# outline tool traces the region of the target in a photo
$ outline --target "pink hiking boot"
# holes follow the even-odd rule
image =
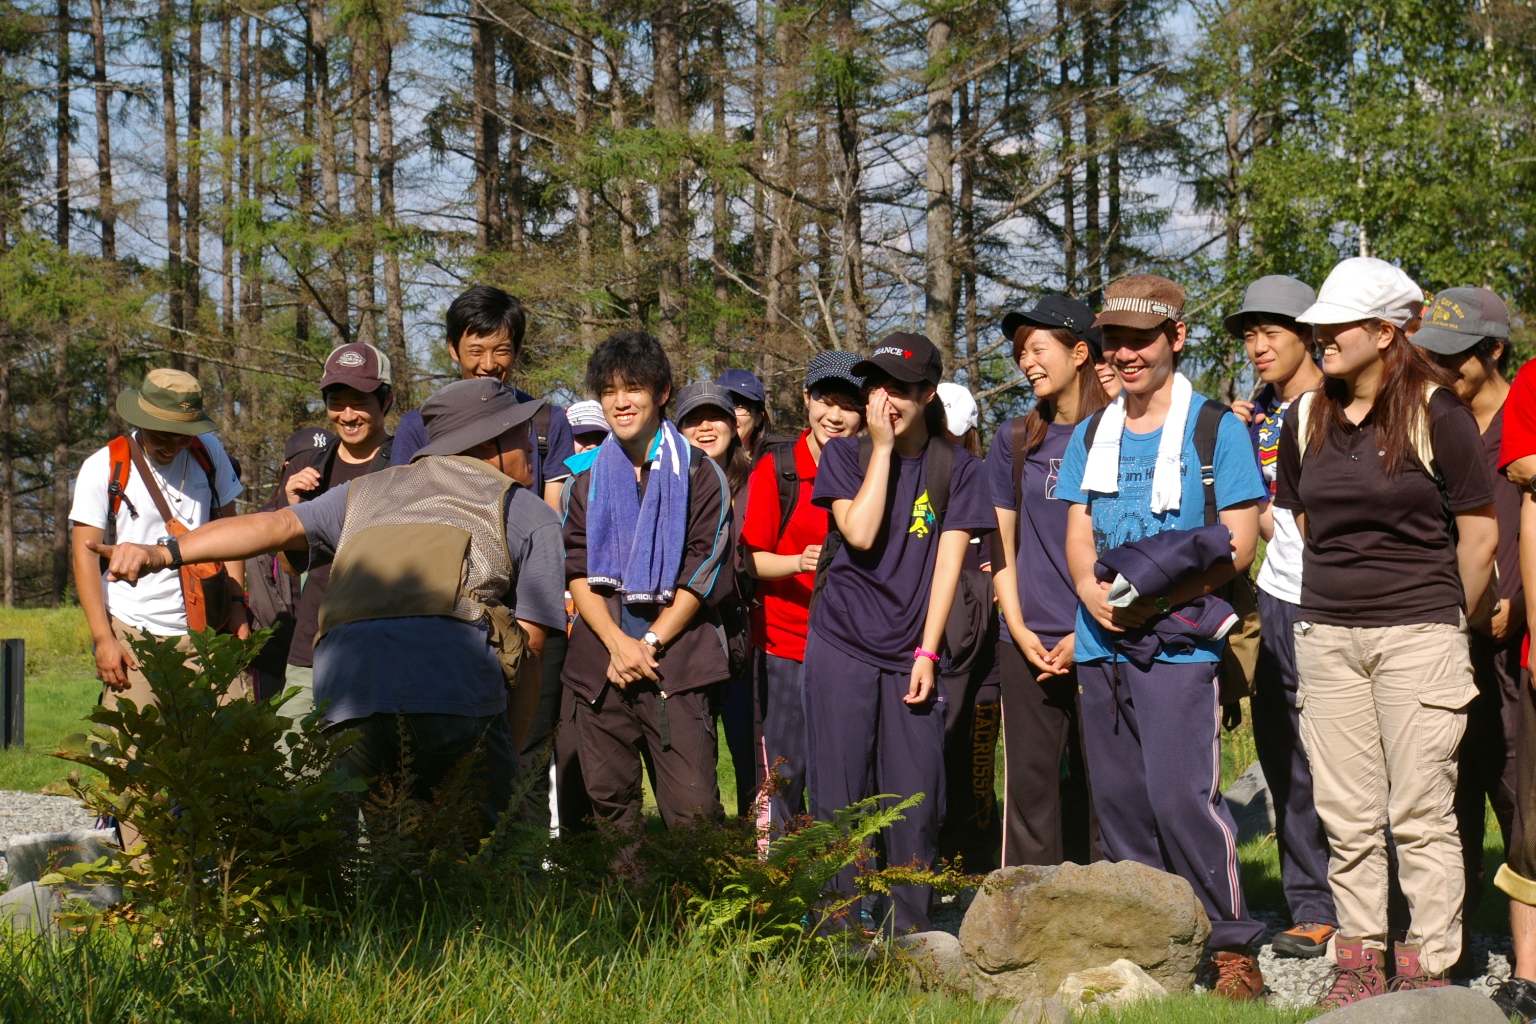
[[[1388,986],[1389,990],[1394,992],[1448,986],[1450,982],[1445,971],[1434,974],[1427,973],[1419,961],[1419,946],[1394,943],[1394,975]]]
[[[1387,990],[1387,980],[1383,970],[1384,951],[1364,947],[1363,942],[1338,939],[1335,943],[1335,973],[1332,986],[1319,1004],[1325,1010],[1337,1009],[1371,997],[1384,994]]]

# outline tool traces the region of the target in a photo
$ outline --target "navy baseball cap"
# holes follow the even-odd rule
[[[1001,328],[1005,336],[1012,342],[1019,327],[1027,325],[1049,329],[1065,328],[1087,344],[1096,363],[1102,359],[1102,332],[1093,326],[1095,315],[1086,303],[1058,294],[1049,294],[1042,297],[1032,309],[1024,312],[1011,312],[1002,317]]]
[[[817,353],[807,365],[804,387],[807,391],[819,383],[830,380],[837,380],[850,384],[856,389],[861,389],[864,384],[864,377],[855,373],[853,368],[859,361],[859,357],[856,353],[844,350],[830,350]]]
[[[305,428],[297,431],[289,437],[285,444],[283,458],[286,463],[305,451],[321,451],[327,450],[336,443],[336,436],[327,430],[316,428]]]
[[[943,378],[942,358],[938,350],[925,335],[897,332],[887,336],[879,342],[869,358],[861,360],[852,367],[853,373],[867,377],[877,369],[895,379],[910,383],[924,382],[936,386]]]
[[[760,380],[750,371],[738,369],[731,369],[724,372],[717,377],[714,384],[738,396],[759,404],[766,404],[765,390]]]

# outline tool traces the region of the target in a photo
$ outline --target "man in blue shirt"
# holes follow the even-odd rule
[[[1202,399],[1175,367],[1186,340],[1183,287],[1157,275],[1133,275],[1110,284],[1095,326],[1102,329],[1104,354],[1124,386],[1113,405],[1078,426],[1068,444],[1055,497],[1069,503],[1066,554],[1079,599],[1076,640],[1085,758],[1093,784],[1104,853],[1111,861],[1132,860],[1178,874],[1190,883],[1211,921],[1212,991],[1229,999],[1253,999],[1265,991],[1255,954],[1265,931],[1245,910],[1240,883],[1235,826],[1219,790],[1221,713],[1218,673],[1222,641],[1203,641],[1186,654],[1162,650],[1148,669],[1141,669],[1116,652],[1116,638],[1224,585],[1252,563],[1258,536],[1258,502],[1267,495],[1242,423],[1228,412],[1219,420],[1213,463],[1218,520],[1232,532],[1233,561],[1187,579],[1167,594],[1140,596],[1126,608],[1109,605],[1109,584],[1098,581],[1094,569],[1100,553],[1167,531],[1205,527],[1204,486],[1194,436]]]

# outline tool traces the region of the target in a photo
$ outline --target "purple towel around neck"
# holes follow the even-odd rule
[[[590,474],[587,513],[588,555],[588,584],[618,590],[625,604],[668,604],[675,595],[687,530],[690,458],[690,445],[670,421],[663,420],[650,453],[651,469],[643,497],[636,482],[634,465],[612,434],[601,444]]]

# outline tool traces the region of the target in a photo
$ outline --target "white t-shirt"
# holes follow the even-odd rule
[[[134,627],[158,636],[171,636],[188,632],[178,572],[166,571],[145,576],[135,587],[123,582],[106,583],[106,602],[110,614]],[[209,522],[214,504],[207,474],[188,450],[181,450],[169,466],[158,466],[146,453],[146,460],[173,515],[192,530]],[[137,468],[132,463],[116,522],[117,541],[154,545],[167,535],[165,523]],[[108,511],[108,489],[112,467],[109,448],[103,447],[84,460],[77,478],[69,519],[73,522],[106,530]],[[222,507],[244,492],[226,452],[214,434],[203,434],[200,439],[210,455],[217,487],[217,504]]]
[[[1273,596],[1296,605],[1301,603],[1302,570],[1304,542],[1297,527],[1294,515],[1290,510],[1272,507],[1274,529],[1273,536],[1266,549],[1266,553],[1256,581],[1258,587]]]

